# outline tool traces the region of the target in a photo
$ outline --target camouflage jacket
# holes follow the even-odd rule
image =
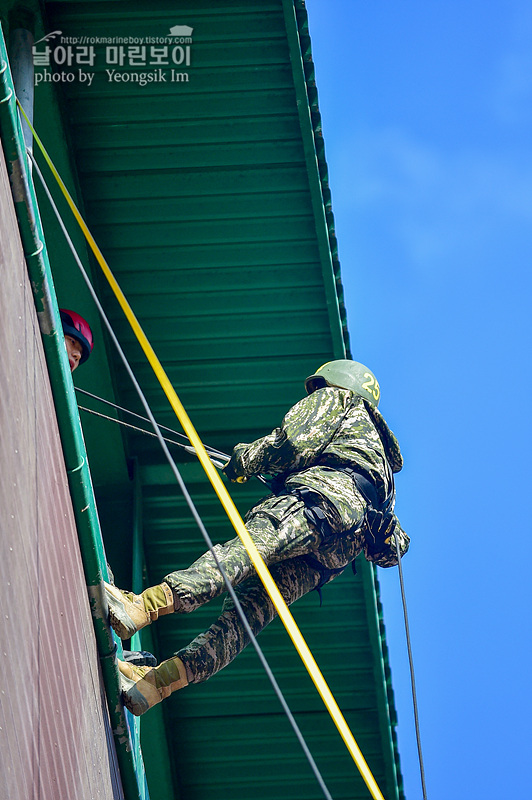
[[[288,491],[303,485],[319,494],[337,510],[344,532],[360,524],[360,503],[352,477],[337,468],[351,467],[369,479],[376,486],[381,502],[394,490],[392,473],[401,471],[403,462],[398,442],[379,411],[366,401],[349,390],[332,387],[324,387],[305,397],[289,410],[280,426],[271,433],[249,444],[238,444],[234,449],[230,463],[231,471],[235,476],[246,478],[262,473],[281,477]],[[404,535],[406,553],[408,536]]]

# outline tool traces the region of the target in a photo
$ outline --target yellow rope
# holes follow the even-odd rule
[[[87,240],[125,315],[180,423],[195,449],[199,459],[229,519],[247,551],[251,560],[304,664],[374,800],[385,800],[311,652],[282,596],[218,473],[209,458],[198,434],[120,287],[42,143],[17,99],[18,105],[41,151]]]

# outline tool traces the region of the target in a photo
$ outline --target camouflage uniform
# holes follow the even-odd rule
[[[268,435],[250,444],[237,444],[225,472],[232,479],[249,477],[262,473],[275,476],[283,491],[262,501],[247,513],[245,520],[249,533],[271,572],[287,604],[330,581],[363,551],[367,559],[385,567],[397,564],[395,547],[384,545],[374,550],[366,521],[367,501],[357,488],[352,475],[341,470],[351,468],[372,482],[381,502],[390,496],[393,509],[394,493],[392,473],[402,469],[402,458],[397,440],[376,408],[350,390],[324,386],[304,398],[287,413],[281,426]],[[208,630],[176,654],[186,666],[189,682],[201,682],[229,663],[249,641],[232,601],[228,598],[218,619]],[[236,591],[255,635],[276,616],[273,604],[258,578],[247,553],[238,537],[222,545],[215,546],[217,556]],[[173,572],[164,579],[174,591],[175,611],[187,613],[225,591],[224,581],[209,551],[185,570]],[[322,512],[323,525],[316,526],[308,514],[309,498]],[[407,551],[409,538],[398,526],[401,555]]]

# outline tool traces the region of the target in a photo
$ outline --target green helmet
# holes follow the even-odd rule
[[[305,387],[308,394],[325,386],[333,386],[350,390],[370,402],[373,406],[377,407],[380,399],[380,389],[378,381],[372,372],[361,363],[347,359],[343,359],[325,363],[312,375],[305,380]]]

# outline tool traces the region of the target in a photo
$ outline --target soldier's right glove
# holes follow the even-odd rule
[[[233,482],[244,483],[250,478],[244,474],[243,475],[240,455],[248,446],[244,444],[237,444],[234,449],[230,459],[222,470],[226,477]]]
[[[366,541],[368,554],[375,555],[383,553],[391,548],[396,553],[395,534],[396,532],[400,538],[402,531],[398,518],[391,512],[381,512],[373,509],[369,509],[366,515],[367,526]]]

